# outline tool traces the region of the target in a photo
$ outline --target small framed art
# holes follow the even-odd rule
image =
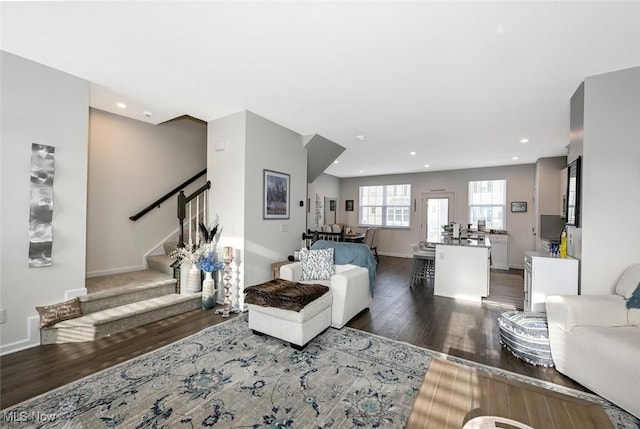
[[[346,200],[345,203],[345,210],[348,211],[353,211],[354,209],[354,200]]]
[[[527,212],[527,202],[511,202],[511,212]]]
[[[285,173],[278,172],[265,169],[263,173],[263,219],[289,219],[290,201],[290,175]]]

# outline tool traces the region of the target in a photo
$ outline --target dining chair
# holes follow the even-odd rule
[[[379,263],[379,258],[377,252],[377,246],[375,245],[375,241],[377,228],[373,227],[369,227],[366,231],[365,233],[364,244],[367,245],[374,255],[377,263]]]

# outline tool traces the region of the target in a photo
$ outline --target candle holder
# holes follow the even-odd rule
[[[223,270],[224,290],[224,308],[221,310],[217,310],[215,314],[220,314],[224,317],[229,317],[230,313],[239,313],[238,308],[232,307],[231,296],[231,285],[232,273],[231,264],[233,260],[233,248],[229,246],[224,247],[223,255],[223,259],[225,266]]]

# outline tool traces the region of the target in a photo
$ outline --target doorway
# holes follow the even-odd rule
[[[422,207],[423,211],[422,222],[423,237],[429,242],[437,242],[441,238],[442,226],[447,224],[452,221],[455,211],[455,202],[454,193],[422,193]]]

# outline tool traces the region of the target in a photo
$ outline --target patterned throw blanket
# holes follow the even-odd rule
[[[248,287],[244,289],[245,297],[245,303],[268,307],[272,307],[299,312],[309,303],[320,297],[328,291],[329,287],[318,284],[302,284],[282,279],[275,279],[264,283]]]

